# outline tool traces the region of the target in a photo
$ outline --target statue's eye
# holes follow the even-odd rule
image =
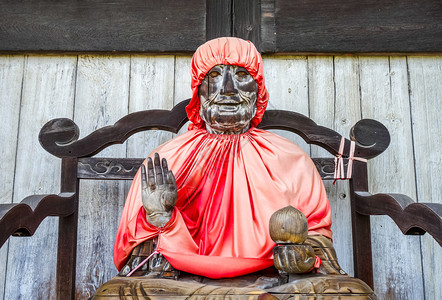
[[[209,74],[209,75],[211,78],[215,78],[221,75],[218,71],[211,71]]]
[[[238,81],[243,82],[248,81],[250,77],[250,74],[245,71],[238,71],[235,73],[235,77]]]

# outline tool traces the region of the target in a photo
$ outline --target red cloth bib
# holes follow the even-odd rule
[[[176,178],[178,191],[178,198],[172,219],[162,228],[157,228],[146,221],[141,199],[140,171],[135,177],[125,204],[116,238],[114,250],[114,262],[119,271],[124,265],[133,248],[145,240],[158,236],[159,240],[158,251],[163,254],[175,268],[187,272],[212,278],[233,277],[257,271],[273,265],[272,249],[275,244],[270,237],[268,229],[270,216],[277,210],[289,205],[296,207],[306,215],[309,226],[309,234],[320,234],[331,238],[331,214],[329,204],[321,178],[309,156],[289,140],[267,131],[251,128],[248,132],[237,135],[220,135],[210,134],[204,129],[192,130],[175,138],[156,149],[160,156],[166,158]]]

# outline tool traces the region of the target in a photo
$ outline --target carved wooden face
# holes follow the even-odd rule
[[[216,65],[207,73],[199,88],[200,108],[200,114],[202,119],[205,123],[208,131],[213,133],[230,134],[235,134],[244,132],[248,130],[250,123],[256,112],[256,102],[258,90],[258,86],[254,79],[245,68],[233,65]]]

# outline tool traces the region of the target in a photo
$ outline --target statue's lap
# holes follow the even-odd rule
[[[179,280],[156,278],[152,276],[123,277],[117,276],[100,287],[93,299],[300,299],[376,299],[371,289],[361,280],[345,275],[306,274],[284,277],[277,274],[263,274],[263,272],[258,272],[253,274],[242,276],[232,279],[222,279],[216,280],[188,274],[181,275]]]

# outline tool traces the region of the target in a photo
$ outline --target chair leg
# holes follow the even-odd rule
[[[75,287],[76,265],[77,235],[77,222],[78,224],[77,212],[67,217],[60,217],[59,220],[58,246],[57,261],[57,276],[56,283],[57,299],[75,299]]]

